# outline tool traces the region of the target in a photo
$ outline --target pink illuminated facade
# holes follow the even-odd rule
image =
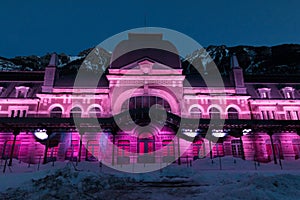
[[[225,89],[221,89],[218,85],[208,88],[200,75],[184,74],[179,56],[176,56],[176,47],[168,41],[163,40],[161,34],[130,34],[129,39],[121,42],[114,50],[111,63],[107,72],[95,85],[89,83],[96,78],[91,75],[81,87],[74,86],[75,75],[60,75],[57,68],[58,58],[54,53],[44,72],[0,72],[0,119],[13,119],[13,121],[1,122],[0,139],[0,151],[2,159],[15,158],[28,163],[37,163],[41,159],[45,162],[53,160],[60,161],[71,160],[103,161],[110,162],[114,165],[124,165],[132,163],[157,163],[180,162],[207,157],[230,156],[238,157],[248,160],[256,160],[260,162],[275,162],[279,159],[292,160],[300,159],[300,143],[299,128],[296,122],[300,116],[300,102],[299,83],[289,78],[281,80],[266,76],[256,77],[244,76],[235,54],[231,59],[231,74],[227,77],[222,77]],[[126,128],[110,128],[109,123],[99,132],[76,127],[72,122],[73,118],[91,119],[109,119],[128,110],[132,119],[121,123]],[[169,119],[169,124],[149,123],[148,115],[142,112],[133,112],[131,110],[148,109],[153,107],[166,110],[170,115],[192,120],[200,119],[199,127],[193,129],[186,123],[178,130],[173,119]],[[170,52],[154,49],[146,49],[138,52],[132,51],[121,57],[124,46],[133,45],[144,36],[149,40],[160,41]],[[214,133],[218,140],[211,141],[206,136],[208,129],[206,125],[211,118],[216,119],[225,119],[225,125],[234,131],[227,132],[222,129],[219,133]],[[51,131],[55,133],[51,139],[45,142],[39,140],[33,133],[39,126],[46,129],[51,126]],[[184,135],[189,134],[196,136],[189,145],[185,137],[174,138],[177,131]],[[33,125],[25,120],[34,118],[40,119],[41,123]],[[261,125],[246,123],[255,120],[261,121]],[[239,128],[235,129],[235,124],[239,124]],[[14,125],[16,118],[20,121]],[[141,128],[146,124],[147,130]],[[111,141],[112,145],[103,141]],[[243,120],[246,125],[240,125]]]

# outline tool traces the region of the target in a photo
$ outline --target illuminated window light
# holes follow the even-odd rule
[[[48,139],[49,135],[48,137],[47,130],[45,129],[38,129],[34,131],[34,133],[35,137],[36,137],[41,140],[45,140]]]

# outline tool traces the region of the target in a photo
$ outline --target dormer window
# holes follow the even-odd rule
[[[294,88],[290,87],[284,87],[282,90],[283,94],[286,99],[293,99],[294,97]]]
[[[265,99],[269,99],[270,97],[270,93],[271,89],[269,88],[259,88],[258,91],[260,95],[260,98]]]
[[[14,97],[19,98],[26,98],[29,90],[29,87],[21,86],[17,86],[19,87],[15,87],[16,92],[16,96]]]

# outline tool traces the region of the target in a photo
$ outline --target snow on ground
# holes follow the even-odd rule
[[[174,164],[157,171],[148,173],[140,174],[126,173],[114,170],[103,165],[99,165],[99,162],[80,162],[76,168],[76,163],[66,162],[55,162],[53,167],[51,162],[46,165],[41,165],[39,169],[37,165],[32,165],[28,167],[28,164],[20,163],[15,159],[12,167],[6,169],[6,173],[2,173],[4,163],[0,163],[0,199],[122,199],[221,199],[266,199],[264,200],[288,199],[295,200],[300,198],[300,161],[282,161],[282,171],[280,166],[272,163],[255,165],[254,161],[245,161],[230,157],[226,157],[221,159],[215,158],[213,162],[209,159],[203,159],[193,162],[192,166],[185,164],[180,165]]]

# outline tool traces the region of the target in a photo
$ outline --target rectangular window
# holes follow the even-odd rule
[[[276,158],[278,158],[283,159],[283,155],[282,150],[280,144],[276,143],[274,143],[274,149]],[[269,160],[273,160],[274,158],[272,146],[269,142],[268,144],[267,142],[266,147],[268,158]]]
[[[78,156],[79,141],[77,140],[73,140],[72,139],[71,144],[67,150],[66,153],[66,160],[72,160],[70,159],[76,160],[77,154]]]
[[[119,140],[118,143],[118,156],[122,156],[121,157],[125,156],[129,156],[130,154],[130,141],[126,140]]]
[[[273,111],[267,111],[267,119],[275,119],[275,112]]]
[[[298,111],[293,111],[294,117],[295,120],[299,120],[299,118]]]
[[[194,159],[203,158],[205,157],[205,151],[204,144],[202,140],[199,140],[193,143],[193,155]]]
[[[57,160],[58,150],[59,149],[58,145],[56,146],[54,145],[59,143],[59,141],[55,140],[50,140],[50,144],[48,145],[53,146],[55,146],[50,148],[49,148],[47,152],[47,162],[55,161]]]
[[[261,111],[262,119],[265,120],[275,119],[275,111],[265,110],[263,111]]]
[[[242,144],[240,140],[232,140],[231,143],[232,151],[232,155],[235,157],[242,157]]]
[[[213,148],[213,153],[214,157],[220,157],[224,156],[224,152],[223,145],[222,143],[216,143]]]
[[[293,147],[295,154],[295,159],[299,159],[300,157],[300,139],[294,139],[292,142]]]
[[[258,92],[260,96],[260,98],[266,99],[270,98],[270,93],[271,89],[269,88],[260,88],[259,87]]]
[[[117,163],[122,165],[123,164],[129,164],[130,162],[130,141],[128,140],[119,140],[118,142],[117,159]]]
[[[15,110],[11,110],[11,117],[15,117]]]
[[[267,115],[266,111],[261,111],[262,115],[262,119],[264,120],[268,119],[268,115]]]
[[[139,152],[142,156],[145,152],[145,145],[144,144],[146,143],[142,142],[139,142]]]
[[[87,143],[87,149],[86,149],[87,151],[86,160],[91,161],[97,161],[99,157],[99,150],[100,150],[99,146],[99,142],[96,140],[89,140]]]
[[[286,111],[286,119],[289,120],[299,120],[299,118],[298,111],[293,111],[290,110]]]
[[[9,140],[5,142],[4,145],[4,149],[2,153],[3,154],[2,157],[5,158],[9,158],[9,156],[10,156],[13,144],[13,140]],[[17,159],[19,154],[19,150],[21,145],[21,142],[17,140],[15,143],[13,154],[13,158],[16,158]]]
[[[23,113],[22,117],[26,117],[26,110],[23,110],[22,115]]]
[[[286,119],[288,120],[292,120],[291,111],[286,111]]]
[[[163,156],[174,156],[174,142],[171,140],[164,140],[163,142],[162,140],[163,150]]]
[[[148,147],[147,153],[151,155],[153,155],[154,147],[154,142],[149,142],[147,147]]]
[[[17,118],[20,117],[21,111],[19,110],[17,110],[16,118],[17,116]]]
[[[26,117],[27,111],[28,110],[24,110],[20,109],[21,110],[17,109],[12,109],[14,110],[10,110],[10,117],[18,117],[16,118],[21,117]]]

